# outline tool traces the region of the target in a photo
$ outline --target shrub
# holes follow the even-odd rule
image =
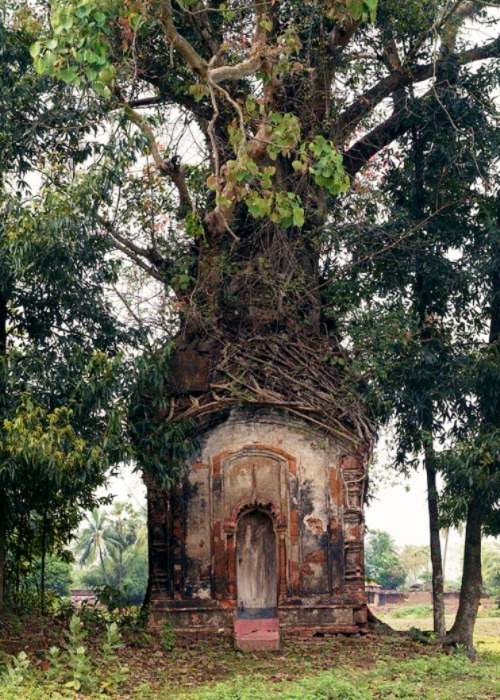
[[[169,621],[166,621],[163,625],[161,630],[160,641],[162,647],[166,652],[170,652],[174,650],[176,639],[176,635],[175,630]]]
[[[68,697],[67,694],[61,695],[57,691],[81,694],[85,697],[105,693],[117,693],[128,675],[128,667],[120,663],[116,652],[122,645],[117,623],[113,622],[107,625],[101,648],[101,655],[98,661],[90,657],[83,643],[88,635],[79,616],[75,614],[71,619],[67,633],[67,641],[62,651],[54,645],[44,655],[44,665],[40,666],[33,664],[26,652],[22,651],[16,656],[11,656],[6,662],[6,673],[2,676],[0,684],[0,700],[12,700],[17,697],[34,698],[57,698]]]

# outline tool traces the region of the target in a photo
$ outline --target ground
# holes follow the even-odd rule
[[[118,650],[118,659],[103,660],[98,622],[86,621],[91,632],[83,642],[89,662],[88,672],[98,677],[93,687],[90,679],[87,691],[78,693],[71,687],[73,675],[66,668],[54,675],[50,669],[48,648],[54,644],[63,647],[62,630],[58,623],[26,625],[17,621],[10,625],[8,637],[1,633],[0,647],[11,655],[26,650],[31,662],[27,669],[0,676],[0,700],[80,697],[98,697],[103,690],[115,697],[169,700],[264,700],[275,698],[309,700],[372,700],[390,698],[429,700],[500,699],[500,617],[485,617],[478,620],[476,641],[479,652],[479,661],[472,665],[461,653],[448,655],[424,635],[370,635],[347,638],[343,637],[298,639],[293,637],[283,639],[282,652],[245,654],[234,650],[229,640],[220,638],[198,641],[175,638],[167,625],[153,637],[128,624],[123,629],[124,646]],[[429,630],[431,619],[403,616],[383,618],[394,627],[408,630],[411,626]],[[127,665],[130,671],[113,675],[112,668]]]

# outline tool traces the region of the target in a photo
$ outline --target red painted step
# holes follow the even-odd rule
[[[278,618],[268,618],[264,619],[235,619],[234,624],[234,643],[236,648],[246,651],[273,650],[279,650],[280,646]]]

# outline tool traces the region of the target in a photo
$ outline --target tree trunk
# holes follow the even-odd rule
[[[459,606],[454,624],[446,640],[451,644],[461,644],[465,646],[467,653],[471,656],[475,655],[473,644],[473,633],[482,590],[481,555],[481,541],[483,510],[480,496],[472,497],[468,507],[466,525],[463,571]],[[493,237],[491,244],[491,256],[492,262],[490,308],[491,314],[489,340],[489,344],[492,349],[500,343],[500,249],[498,237]],[[498,403],[491,400],[490,394],[482,396],[481,406],[485,431],[497,429],[498,424]],[[500,222],[500,198],[498,198],[498,220]]]
[[[122,550],[120,546],[119,548],[119,553],[118,551],[119,559],[119,570],[118,574],[119,576],[118,585],[120,593],[123,594],[123,569],[122,554]]]
[[[464,645],[468,656],[475,656],[473,644],[473,633],[482,591],[481,558],[481,533],[482,527],[481,506],[476,500],[472,500],[469,505],[467,515],[465,538],[464,561],[459,606],[454,624],[447,636],[447,643]]]
[[[442,560],[443,578],[445,578],[446,565],[448,548],[450,531],[450,527],[444,528],[444,535],[443,539],[444,539],[443,547]]]
[[[4,608],[5,595],[4,588],[4,580],[5,558],[5,543],[3,533],[0,536],[0,614]]]
[[[435,456],[433,442],[435,429],[434,410],[432,399],[425,396],[425,404],[422,412],[421,427],[423,435],[424,462],[427,478],[427,482],[430,540],[430,551],[432,567],[432,586],[434,631],[440,641],[445,639],[446,627],[444,612],[444,599],[443,592],[444,588],[439,521],[438,496],[436,476]],[[416,126],[412,126],[413,146],[413,160],[415,172],[415,185],[413,206],[416,220],[422,220],[425,214],[424,203],[424,145],[424,138],[418,131]],[[425,267],[417,254],[415,262],[415,300],[418,312],[420,341],[424,345],[428,343],[431,337],[431,331],[427,322],[429,305],[430,301],[426,290],[425,279]],[[422,367],[422,376],[426,377],[426,368]]]
[[[5,593],[5,571],[6,549],[7,523],[6,500],[6,495],[4,491],[0,489],[0,611],[4,609]],[[7,301],[5,296],[0,293],[0,364],[5,357],[7,341]],[[0,366],[0,398],[0,419],[2,416],[4,407],[2,397],[6,396],[4,384],[2,363]]]
[[[99,557],[102,570],[106,585],[110,586],[109,581],[109,580],[106,569],[105,568],[103,556],[101,547],[99,547]]]
[[[429,517],[430,539],[430,551],[432,567],[432,588],[433,608],[434,630],[439,640],[445,640],[446,628],[444,605],[444,584],[440,538],[438,500],[438,496],[436,480],[436,470],[434,464],[434,455],[432,446],[427,446],[425,453],[425,466],[427,478],[427,492]]]
[[[42,617],[45,613],[45,579],[46,557],[46,545],[47,523],[47,516],[46,509],[44,509],[42,521],[41,565],[40,593],[41,595],[40,602],[41,600],[41,611]]]

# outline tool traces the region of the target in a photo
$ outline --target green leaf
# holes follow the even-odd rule
[[[41,43],[40,41],[36,41],[31,45],[29,50],[31,56],[34,60],[40,54],[41,48]]]
[[[133,30],[137,29],[140,23],[141,18],[139,14],[137,13],[130,13],[129,17],[130,25]]]
[[[201,101],[204,97],[208,95],[209,91],[207,86],[202,84],[196,84],[189,86],[188,91],[194,98],[197,102]]]
[[[271,199],[269,198],[259,196],[255,196],[248,200],[247,199],[247,204],[250,214],[255,218],[262,218],[265,216],[270,214],[271,208]]]
[[[45,67],[42,58],[39,56],[35,58],[33,64],[34,62],[35,71],[40,75],[42,75],[45,71]]]
[[[94,83],[93,87],[96,92],[102,97],[106,97],[104,98],[110,97],[112,93],[110,88],[102,83],[98,81],[98,82]]]
[[[81,19],[87,17],[91,12],[93,8],[93,3],[85,3],[77,7],[74,11],[75,16]]]
[[[305,219],[304,209],[302,207],[294,206],[293,209],[293,224],[299,228],[300,228],[304,225]]]
[[[59,71],[57,75],[59,79],[65,82],[72,84],[77,84],[79,81],[79,76],[77,72],[74,68],[66,68],[60,71]]]
[[[50,51],[46,51],[43,56],[42,61],[44,68],[47,69],[51,68],[56,60],[57,56],[54,52]]]
[[[65,15],[61,18],[60,25],[66,31],[73,27],[74,22],[74,20],[73,16],[68,14],[69,15]]]
[[[106,23],[107,16],[104,12],[100,11],[97,11],[93,16],[94,21],[100,26],[104,25],[105,21]]]

